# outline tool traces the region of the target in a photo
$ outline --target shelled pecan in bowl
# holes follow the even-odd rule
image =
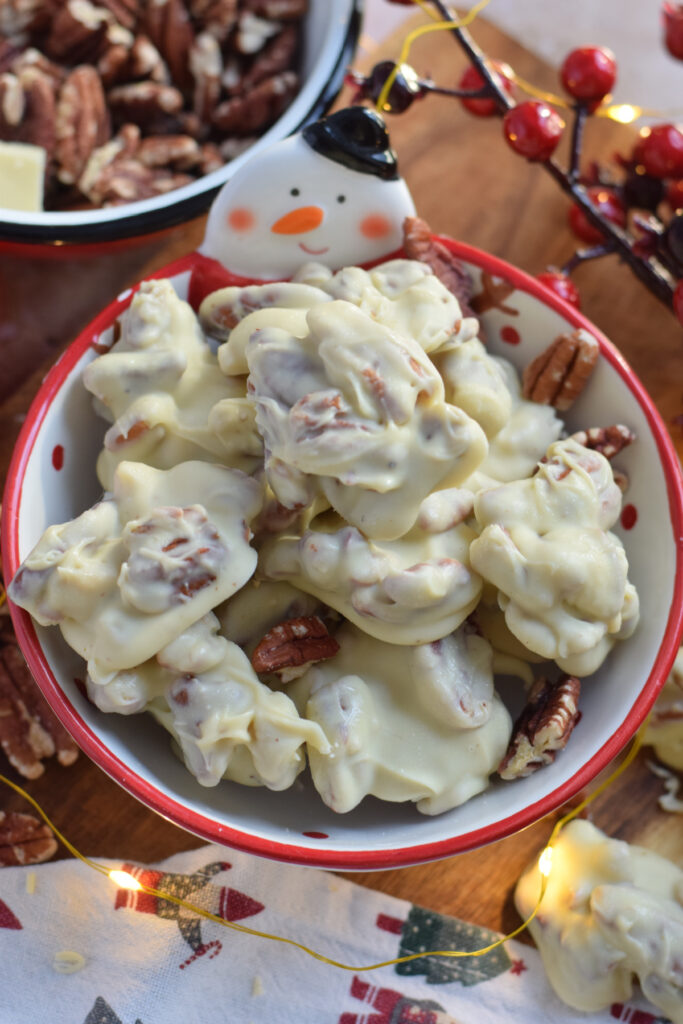
[[[0,141],[26,143],[43,147],[47,155],[44,207],[51,210],[84,209],[124,203],[163,194],[214,170],[270,126],[291,102],[300,87],[296,67],[301,25],[308,0],[257,2],[248,0],[68,0],[58,5],[49,0],[9,0],[0,6]],[[192,155],[180,164],[174,154],[179,149]]]

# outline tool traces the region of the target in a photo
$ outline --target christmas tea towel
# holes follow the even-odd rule
[[[293,946],[235,932],[169,901],[115,886],[112,881],[75,860],[29,868],[4,868],[0,873],[0,954],[2,961],[0,1024],[502,1024],[572,1024],[579,1021],[654,1024],[663,1020],[640,1004],[615,1005],[600,1014],[588,1015],[569,1009],[557,1000],[547,983],[536,950],[513,941],[482,957],[458,959],[426,958],[369,972],[345,971],[316,961]],[[325,872],[273,863],[223,848],[209,846],[175,856],[152,868],[106,861],[106,867],[124,869],[144,884],[205,908],[220,918],[293,939],[346,964],[360,966],[427,949],[477,949],[496,937],[487,930],[366,889]]]

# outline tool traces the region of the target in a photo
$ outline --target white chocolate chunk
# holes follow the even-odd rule
[[[45,149],[39,146],[15,142],[0,142],[0,206],[13,210],[34,212],[43,210],[43,201],[46,159],[47,155]]]
[[[533,477],[481,491],[475,498],[474,512],[482,535],[471,544],[470,557],[474,569],[486,580],[495,584],[508,628],[525,647],[544,658],[554,659],[564,671],[585,675],[595,671],[609,651],[613,641],[632,634],[638,619],[637,594],[627,579],[628,566],[622,543],[608,531],[620,511],[621,495],[613,480],[610,464],[603,456],[569,439],[549,446],[548,459]]]
[[[337,656],[313,667],[288,690],[303,713],[322,727],[330,744],[329,754],[309,747],[309,759],[314,783],[324,802],[337,812],[348,812],[369,794],[391,801],[416,801],[419,812],[437,814],[459,805],[484,789],[506,749],[511,729],[510,717],[493,690],[489,646],[479,638],[457,635],[425,649],[387,645],[364,635],[348,624],[336,634],[341,647]]]
[[[169,280],[144,281],[120,320],[121,336],[109,352],[92,361],[84,371],[84,384],[96,398],[98,411],[103,411],[114,423],[105,435],[105,445],[98,461],[98,475],[104,487],[110,490],[114,472],[120,461],[140,461],[163,470],[192,459],[222,463],[250,472],[259,464],[262,448],[250,409],[245,409],[244,382],[226,379],[200,330],[190,305],[178,298]],[[226,425],[240,427],[227,438]]]
[[[676,1024],[683,1023],[683,870],[649,850],[608,838],[587,820],[574,820],[565,827],[553,844],[551,869],[539,914],[529,925],[551,984],[561,999],[578,1010],[596,1011],[631,998],[634,980],[638,980],[644,995]],[[535,906],[540,889],[540,875],[537,863],[522,876],[515,891],[515,902],[521,917],[527,917]]]
[[[304,339],[274,327],[265,327],[252,334],[247,351],[250,372],[248,387],[257,409],[256,418],[267,449],[266,472],[271,487],[284,506],[307,504],[319,488],[339,514],[372,538],[392,539],[403,535],[415,521],[421,501],[446,477],[454,485],[474,471],[486,453],[486,439],[480,427],[468,416],[445,402],[442,381],[418,344],[389,331],[347,302],[336,301],[311,308],[306,316],[309,333]]]
[[[239,472],[207,463],[189,462],[164,472],[138,463],[121,463],[115,473],[113,495],[68,524],[50,527],[18,571],[10,587],[12,599],[43,624],[58,623],[68,643],[88,661],[88,672],[94,680],[140,665],[241,587],[253,573],[257,556],[249,544],[249,524],[259,511],[262,497],[259,485]],[[184,506],[189,495],[202,495],[202,505]]]
[[[346,526],[336,517],[322,517],[299,535],[286,534],[265,542],[260,553],[260,571],[269,578],[287,580],[335,609],[365,632],[388,643],[412,645],[431,642],[447,635],[461,624],[476,604],[481,590],[481,579],[468,566],[468,548],[475,535],[471,528],[462,523],[439,533],[414,530],[396,541],[369,541],[354,527]]]

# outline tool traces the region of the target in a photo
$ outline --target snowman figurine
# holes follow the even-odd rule
[[[196,308],[208,293],[227,286],[289,279],[302,264],[314,260],[335,270],[348,265],[372,265],[401,247],[403,219],[416,213],[406,183],[399,177],[396,157],[381,116],[366,108],[354,105],[305,127],[302,132],[268,147],[246,163],[222,189],[210,210],[205,238],[198,251],[190,285],[190,303]]]

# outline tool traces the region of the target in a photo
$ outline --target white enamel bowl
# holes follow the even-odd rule
[[[30,213],[3,209],[0,196],[0,242],[40,245],[86,245],[130,238],[164,230],[192,219],[205,211],[220,188],[244,162],[264,147],[284,138],[322,116],[330,106],[342,86],[344,74],[353,54],[360,30],[362,0],[309,0],[309,9],[302,24],[301,49],[298,67],[301,81],[299,92],[281,116],[255,143],[229,163],[187,185],[163,195],[111,208],[62,212],[58,211]]]
[[[64,643],[58,630],[35,627],[26,613],[12,607],[18,638],[32,671],[50,704],[86,753],[124,788],[161,814],[206,839],[284,861],[342,869],[378,869],[427,861],[471,849],[516,831],[562,804],[593,779],[625,745],[647,714],[671,666],[683,628],[683,503],[680,470],[668,435],[646,392],[616,350],[585,318],[521,272],[470,247],[448,243],[469,264],[477,281],[482,271],[511,280],[516,289],[504,302],[516,315],[494,309],[484,315],[490,350],[504,355],[521,368],[560,332],[583,325],[599,339],[603,354],[589,386],[567,417],[570,429],[623,422],[636,432],[638,441],[617,460],[631,479],[619,533],[627,549],[631,577],[640,594],[642,619],[632,639],[618,645],[599,672],[585,681],[582,697],[583,716],[568,745],[553,765],[513,784],[495,780],[486,791],[459,808],[433,818],[420,815],[411,804],[386,803],[370,798],[348,815],[336,815],[323,805],[305,773],[289,791],[278,793],[225,782],[212,789],[201,788],[172,752],[168,734],[147,715],[128,717],[102,713],[87,701],[78,682],[84,675],[84,664]],[[16,447],[3,502],[3,560],[8,580],[48,525],[74,517],[99,497],[94,465],[106,425],[95,416],[80,377],[84,366],[95,356],[92,346],[130,301],[130,292],[106,309],[78,338],[48,375],[30,411]],[[193,255],[166,268],[157,276],[171,276],[180,295],[185,296]]]

